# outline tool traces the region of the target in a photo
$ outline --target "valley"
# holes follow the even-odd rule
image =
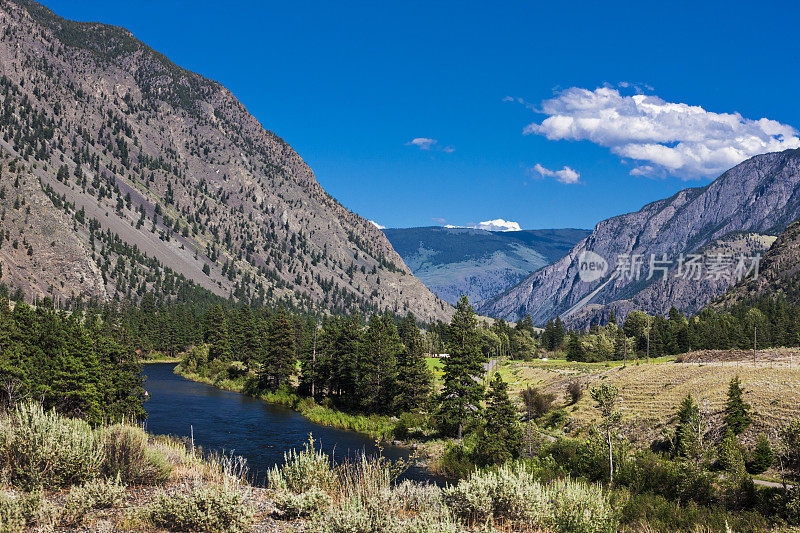
[[[754,81],[721,84],[731,59],[719,50],[685,53],[691,34],[676,36],[669,9],[656,13],[666,31],[644,23],[635,48],[655,34],[682,68],[663,83],[665,100],[648,84],[604,81],[595,88],[560,86],[571,79],[550,63],[591,78],[609,61],[626,74],[657,78],[665,63],[650,53],[651,73],[633,69],[620,20],[643,18],[647,5],[629,13],[568,7],[572,31],[546,37],[563,6],[518,6],[501,26],[491,24],[508,12],[472,5],[347,5],[308,7],[262,1],[223,6],[199,0],[189,12],[168,4],[96,4],[0,0],[0,531],[65,531],[384,533],[517,533],[788,532],[800,527],[800,135],[789,123],[682,103],[676,96],[693,90],[717,107],[762,114],[759,105],[736,91]],[[774,69],[763,86],[773,114],[790,69]],[[615,35],[612,48],[579,23],[578,15]],[[680,52],[702,59],[701,74],[716,80],[710,92]],[[731,9],[708,16],[696,9],[707,36]],[[516,91],[540,92],[545,85],[552,95],[537,102]],[[73,20],[87,15],[132,27]],[[788,64],[783,45],[768,52]],[[740,34],[742,58],[754,46]]]

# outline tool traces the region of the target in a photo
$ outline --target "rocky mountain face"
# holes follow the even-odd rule
[[[182,297],[209,292],[247,302],[283,302],[309,308],[370,312],[386,309],[402,313],[411,310],[424,319],[447,318],[451,309],[416,279],[382,233],[368,221],[346,209],[320,187],[310,169],[288,144],[260,124],[224,86],[181,68],[118,27],[64,20],[35,2],[0,0],[0,153],[3,163],[0,186],[4,239],[0,245],[1,282],[20,287],[29,297],[84,298],[137,298],[147,291]]]
[[[553,229],[510,231],[491,231],[467,228],[421,227],[417,228],[385,229],[384,233],[416,277],[438,296],[449,303],[454,304],[462,294],[466,294],[471,302],[477,303],[517,284],[533,272],[561,258],[580,240],[589,234],[589,230],[573,229]]]
[[[763,295],[783,295],[795,303],[800,302],[800,223],[796,223],[790,225],[785,231],[780,234],[770,248],[765,254],[760,264],[758,275],[749,277],[738,284],[715,301],[714,306],[719,308],[745,300],[755,299]]]
[[[706,246],[726,246],[726,241],[737,241],[745,256],[763,250],[768,241],[761,236],[776,235],[800,217],[800,150],[790,150],[756,156],[736,166],[705,187],[686,189],[669,198],[646,205],[641,210],[602,221],[562,259],[534,273],[518,285],[491,299],[479,308],[481,313],[508,319],[517,319],[529,313],[537,324],[559,315],[583,323],[605,313],[611,306],[623,310],[637,308],[650,312],[663,313],[673,305],[685,312],[695,311],[727,289],[736,279],[711,277],[707,268],[700,279],[687,284],[677,274],[681,259],[691,254],[703,255],[708,268],[709,255],[703,253]],[[604,275],[584,282],[579,274],[579,264],[586,265],[588,257],[600,265],[605,261],[608,267]],[[650,257],[669,262],[669,270],[666,280],[660,273],[647,280]],[[618,265],[630,265],[637,256],[642,263],[641,274],[636,280],[627,266],[618,271]]]

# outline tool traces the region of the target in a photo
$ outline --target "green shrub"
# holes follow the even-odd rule
[[[125,498],[126,488],[120,481],[119,477],[112,479],[101,479],[89,481],[79,486],[73,486],[70,490],[68,499],[74,502],[79,506],[85,507],[89,509],[100,509],[111,508],[119,506]]]
[[[54,411],[45,412],[39,404],[30,403],[19,405],[12,413],[13,434],[8,445],[7,456],[11,480],[14,484],[27,489],[38,487],[57,488],[83,482],[96,476],[100,471],[104,457],[102,443],[97,434],[85,421],[62,417]]]
[[[440,488],[434,485],[418,483],[407,480],[395,485],[392,495],[396,506],[404,510],[423,513],[424,512],[440,514],[446,507],[442,498],[442,492]]]
[[[4,493],[0,493],[0,533],[22,531],[31,526],[42,526],[51,524],[57,513],[55,509],[42,497],[39,491],[14,496]]]
[[[327,492],[317,488],[312,488],[307,491],[299,494],[286,490],[281,490],[276,492],[273,497],[274,504],[278,511],[280,516],[287,518],[308,517],[316,514],[323,509],[330,505],[331,499]]]
[[[104,430],[104,442],[105,460],[104,469],[107,476],[119,478],[123,483],[156,485],[165,483],[169,479],[172,468],[161,453],[147,446],[148,436],[143,430],[130,426],[116,425]]]
[[[438,469],[446,476],[454,478],[464,478],[477,468],[472,460],[471,455],[463,444],[456,444],[448,442],[444,452],[439,459]]]
[[[705,507],[693,502],[682,504],[659,495],[649,494],[631,495],[621,506],[621,523],[629,527],[625,530],[670,532],[679,531],[768,531],[769,527],[764,518],[756,512],[730,512],[720,507]]]
[[[468,480],[461,480],[458,485],[442,490],[444,501],[456,515],[467,521],[510,520],[549,530],[574,533],[610,532],[615,530],[617,523],[613,509],[607,497],[599,486],[567,480],[558,480],[548,484],[542,484],[520,463],[511,463],[494,469],[475,472]]]
[[[169,494],[162,490],[157,495],[149,511],[150,520],[157,526],[174,531],[236,532],[245,530],[252,521],[253,511],[246,503],[246,494],[235,485],[224,483],[201,487],[196,487],[189,491]]]
[[[303,450],[299,451],[292,449],[284,454],[284,463],[281,467],[276,466],[267,473],[270,488],[277,491],[286,490],[299,494],[314,489],[320,489],[327,492],[332,489],[336,480],[336,475],[332,468],[330,459],[324,452],[314,449],[314,440],[310,437]]]
[[[22,531],[25,529],[27,522],[24,509],[24,504],[21,499],[2,493],[0,496],[0,531],[4,533],[9,532]]]
[[[461,533],[467,531],[447,514],[442,515],[428,512],[415,516],[403,516],[394,509],[377,500],[373,499],[366,502],[358,498],[348,498],[339,505],[316,517],[310,525],[309,530],[316,533]]]

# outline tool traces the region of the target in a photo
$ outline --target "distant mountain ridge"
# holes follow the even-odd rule
[[[428,227],[384,229],[384,232],[394,248],[415,275],[438,296],[449,303],[455,303],[461,294],[466,294],[472,303],[479,302],[514,285],[536,270],[557,260],[565,254],[580,240],[590,233],[586,229],[554,229],[507,231],[488,231],[481,229],[432,226]]]
[[[587,309],[595,316],[612,306],[634,307],[651,312],[663,312],[673,304],[684,312],[695,312],[730,285],[696,283],[679,298],[675,293],[678,283],[673,276],[661,286],[656,285],[658,278],[631,280],[612,275],[618,258],[626,254],[646,256],[666,254],[673,262],[682,254],[689,254],[738,232],[775,236],[800,217],[800,149],[756,156],[734,167],[706,186],[682,190],[669,198],[650,203],[638,211],[602,221],[562,259],[536,272],[514,287],[486,301],[478,310],[483,314],[514,320],[530,313],[536,324],[559,315],[582,316],[581,321],[585,324]],[[609,272],[599,279],[589,282],[581,281],[578,271],[578,259],[591,250],[609,263]],[[753,250],[764,249],[756,238]]]

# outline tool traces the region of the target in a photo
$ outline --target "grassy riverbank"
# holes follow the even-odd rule
[[[494,470],[481,472],[455,486],[444,488],[410,482],[395,483],[396,477],[403,467],[381,458],[362,457],[345,464],[334,464],[310,442],[304,450],[287,453],[284,464],[269,470],[267,489],[248,485],[243,465],[231,457],[201,457],[198,451],[177,440],[149,435],[136,426],[121,425],[93,428],[81,420],[69,419],[28,403],[0,417],[0,531],[44,530],[116,531],[283,532],[347,533],[355,531],[382,533],[464,533],[487,530],[484,526],[496,525],[505,531],[520,530],[597,533],[614,531],[620,521],[614,507],[615,495],[596,484],[566,480],[542,481],[521,463],[510,464]]]
[[[206,383],[219,388],[256,397],[266,402],[281,405],[295,410],[312,422],[321,425],[361,433],[377,440],[387,441],[392,439],[397,420],[387,416],[353,414],[320,405],[310,398],[305,397],[283,390],[272,392],[254,392],[248,390],[246,376],[233,379],[212,379],[187,370],[178,364],[175,369],[175,373],[192,381]]]

